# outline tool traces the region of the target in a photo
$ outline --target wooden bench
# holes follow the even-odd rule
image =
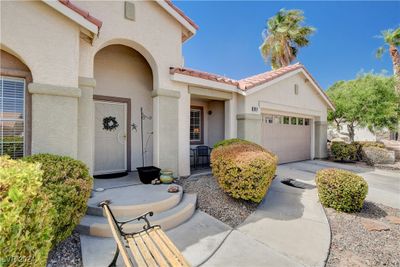
[[[147,216],[152,216],[154,212],[149,212],[136,218],[125,221],[117,221],[109,207],[109,201],[104,201],[99,204],[104,210],[114,238],[117,244],[115,254],[113,259],[109,266],[116,266],[116,262],[120,253],[126,266],[129,267],[135,266],[142,267],[151,267],[156,266],[167,267],[171,266],[176,267],[182,266],[183,267],[190,266],[181,253],[158,225],[151,226]],[[127,233],[123,231],[123,226],[128,223],[136,220],[139,221],[144,220],[145,224],[142,231],[133,233]]]

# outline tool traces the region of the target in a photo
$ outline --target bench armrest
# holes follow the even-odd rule
[[[112,218],[122,234],[127,234],[122,231],[123,225],[124,225],[130,222],[137,220],[137,221],[144,220],[146,224],[143,227],[144,230],[151,228],[151,225],[147,217],[148,216],[153,216],[154,213],[151,211],[143,214],[139,216],[128,220],[122,221],[118,221],[113,214],[109,206],[110,202],[111,201],[107,200],[100,202],[99,205],[104,209],[108,209],[112,217]]]

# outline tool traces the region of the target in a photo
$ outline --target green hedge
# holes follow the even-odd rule
[[[52,244],[53,229],[52,228],[52,219],[57,216],[54,208],[48,198],[48,196],[42,189],[42,176],[43,172],[38,164],[12,160],[7,157],[0,157],[0,227],[1,231],[0,240],[0,266],[45,266],[48,254]]]
[[[344,142],[332,142],[330,149],[331,149],[331,155],[333,159],[334,160],[338,161],[342,161],[357,160],[357,155],[358,147],[354,144],[348,144]]]
[[[221,189],[233,197],[256,202],[261,202],[269,187],[275,174],[277,162],[277,157],[260,146],[247,141],[239,140],[226,140],[225,143],[214,148],[211,154],[211,163],[213,175],[215,176]]]
[[[56,210],[57,214],[52,223],[54,231],[53,245],[54,245],[65,239],[70,235],[86,212],[88,199],[93,185],[93,179],[89,174],[87,167],[83,162],[67,157],[48,154],[37,154],[23,159],[24,161],[34,163],[39,163],[40,167],[43,172],[43,189],[48,195],[51,202]]]
[[[339,211],[350,212],[360,211],[368,191],[368,184],[362,177],[348,171],[337,169],[324,169],[317,172],[316,177],[316,182],[319,198],[322,204],[326,207],[330,207]]]

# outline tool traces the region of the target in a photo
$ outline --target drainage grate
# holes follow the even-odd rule
[[[282,183],[289,186],[296,188],[303,189],[312,189],[316,188],[316,186],[312,185],[302,182],[296,180],[291,178],[288,178],[284,179],[280,182]]]

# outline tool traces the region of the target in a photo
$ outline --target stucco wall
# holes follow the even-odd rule
[[[310,115],[318,118],[319,121],[326,121],[327,115],[327,107],[321,96],[320,97],[315,88],[312,87],[310,81],[306,81],[306,78],[301,72],[295,75],[280,81],[245,97],[241,97],[241,106],[238,113],[260,113],[262,108],[267,108],[273,110],[281,110],[294,113]],[[295,84],[299,86],[299,91],[298,95],[295,94],[294,89]],[[252,107],[259,107],[258,112],[252,112]]]
[[[125,19],[124,14],[125,1],[79,1],[79,6],[90,11],[90,14],[102,20],[103,22],[99,37],[94,43],[92,48],[88,52],[92,55],[81,55],[87,59],[94,58],[95,53],[102,48],[110,44],[122,44],[133,47],[145,57],[153,69],[154,77],[154,88],[175,89],[174,83],[170,81],[169,74],[169,67],[174,66],[181,66],[183,61],[182,56],[181,31],[181,25],[171,16],[156,3],[152,1],[135,1],[135,21]],[[90,77],[90,65],[94,62],[90,60],[80,60],[81,76],[85,76]],[[81,44],[81,48],[85,46],[85,44]]]
[[[1,1],[1,44],[3,49],[7,50],[21,59],[31,70],[34,82],[66,86],[77,87],[78,83],[79,41],[79,29],[78,25],[40,1]]]
[[[132,131],[132,142],[131,165],[133,169],[142,165],[141,148],[140,123],[140,108],[142,107],[145,114],[149,116],[153,116],[153,104],[152,95],[153,86],[151,69],[146,60],[136,51],[128,47],[119,45],[113,45],[105,48],[98,52],[95,58],[94,71],[94,77],[96,81],[96,86],[94,90],[94,95],[99,95],[129,98],[131,99],[131,123],[137,124],[137,132]],[[145,144],[150,132],[153,132],[153,122],[150,120],[144,120],[143,124],[144,142]],[[153,161],[152,155],[153,147],[153,137],[151,133],[145,160],[147,165],[152,165]]]

